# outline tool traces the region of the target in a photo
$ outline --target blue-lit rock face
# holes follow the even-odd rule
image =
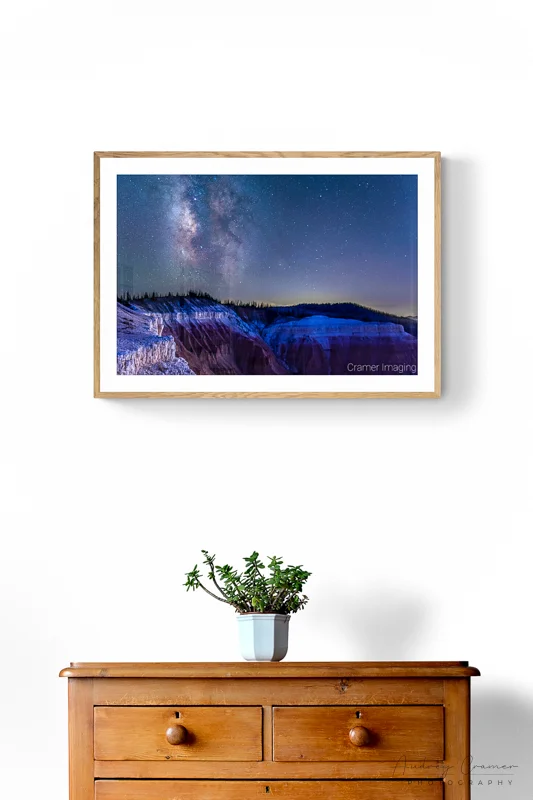
[[[185,360],[177,356],[175,342],[172,336],[163,334],[164,322],[161,314],[154,314],[135,308],[129,308],[119,303],[117,309],[117,374],[125,375],[160,374],[193,374]]]
[[[323,375],[371,374],[417,374],[417,323],[415,319],[396,317],[352,304],[307,304],[279,307],[221,303],[208,297],[181,297],[170,296],[117,303],[117,374],[273,375],[278,374]]]
[[[281,321],[270,326],[265,331],[265,338],[279,358],[290,367],[291,373],[311,375],[378,374],[392,374],[393,365],[409,366],[416,374],[417,352],[417,339],[405,331],[402,325],[389,322],[364,322],[356,320],[314,315],[301,319],[287,322]]]

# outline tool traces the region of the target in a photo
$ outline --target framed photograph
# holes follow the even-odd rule
[[[436,152],[96,152],[95,157],[95,397],[236,398],[435,398],[440,396],[440,154]]]

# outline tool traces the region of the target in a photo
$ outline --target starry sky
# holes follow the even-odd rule
[[[208,292],[216,298],[292,305],[301,302],[354,302],[391,313],[417,315],[417,176],[407,175],[122,175],[117,177],[117,252],[119,293],[185,293],[189,290]]]

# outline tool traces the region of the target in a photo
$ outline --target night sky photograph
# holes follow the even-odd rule
[[[285,305],[307,302],[353,302],[395,314],[414,316],[417,312],[417,177],[412,175],[124,175],[118,177],[118,254],[119,284],[125,275],[134,293],[205,291],[217,298]]]
[[[117,175],[117,214],[118,372],[122,374],[344,374],[362,372],[417,374],[417,175],[215,175]],[[158,341],[150,343],[156,329]]]

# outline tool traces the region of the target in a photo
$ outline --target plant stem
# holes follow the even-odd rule
[[[216,579],[214,568],[212,564],[209,565],[212,578],[213,582],[215,586],[223,597],[230,603],[230,601],[227,594],[226,593],[219,584]]]
[[[290,598],[293,593],[290,590],[284,589],[274,598],[272,603],[273,607],[276,604],[283,602],[287,602]]]
[[[246,594],[242,592],[241,591],[234,583],[233,586],[234,590],[238,595],[239,597],[243,599],[243,603],[244,607],[250,610],[253,610],[253,608],[249,607],[249,603],[247,603],[246,598]],[[215,584],[224,595],[225,593],[219,588],[217,583],[214,577],[213,578]],[[239,610],[237,605],[236,607],[232,602],[232,605]]]
[[[209,595],[215,599],[226,604],[228,604],[234,607],[236,607],[235,605],[228,600],[222,597],[220,597],[210,591],[199,581],[198,580],[198,585]]]

